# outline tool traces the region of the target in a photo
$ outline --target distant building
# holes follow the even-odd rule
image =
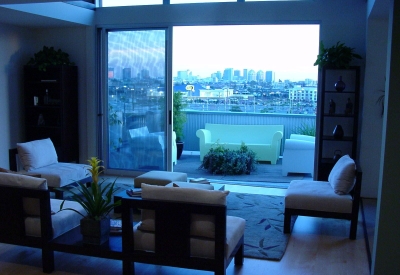
[[[191,70],[187,70],[185,71],[179,71],[177,72],[177,76],[180,81],[191,81],[192,79],[192,72]]]
[[[114,68],[108,68],[108,78],[114,78]]]
[[[248,77],[247,80],[250,81],[255,81],[256,79],[256,74],[254,70],[250,70],[248,73]]]
[[[225,81],[229,81],[233,80],[233,68],[227,68],[224,70],[223,79]]]
[[[248,70],[247,69],[243,69],[243,78],[246,82],[248,79]]]
[[[266,71],[265,74],[265,82],[270,83],[272,83],[274,80],[273,76],[273,72],[271,71]]]
[[[143,69],[141,71],[141,77],[142,79],[146,79],[150,78],[149,70]]]
[[[123,79],[127,80],[130,79],[131,79],[131,68],[124,68],[123,71]]]
[[[256,80],[260,82],[260,81],[264,81],[264,72],[261,70],[259,70],[256,75]]]

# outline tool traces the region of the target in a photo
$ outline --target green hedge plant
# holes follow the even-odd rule
[[[215,174],[229,175],[233,175],[250,174],[251,172],[256,170],[256,165],[257,161],[255,152],[251,150],[242,142],[241,147],[237,150],[231,150],[218,143],[217,143],[215,147],[212,147],[209,151],[204,157],[200,168],[206,169],[209,172]]]

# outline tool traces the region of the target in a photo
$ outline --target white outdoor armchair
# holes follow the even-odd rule
[[[315,141],[315,137],[311,136],[295,134],[291,134],[290,139],[286,139],[285,144],[282,161],[282,175],[286,177],[288,173],[310,173],[313,177],[314,169],[314,163]]]

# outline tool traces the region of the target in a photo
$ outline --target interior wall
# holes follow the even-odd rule
[[[0,167],[9,169],[8,149],[15,147],[17,142],[21,141],[20,139],[23,135],[23,112],[19,111],[23,109],[22,99],[23,82],[22,79],[22,68],[29,58],[29,53],[32,48],[32,42],[34,38],[31,32],[25,28],[17,27],[0,23],[0,113],[0,130],[1,128],[0,141]]]
[[[369,19],[367,27],[368,29],[366,40],[367,44],[367,55],[365,75],[364,96],[363,100],[364,110],[361,117],[362,130],[361,134],[362,138],[361,142],[360,163],[363,170],[363,180],[362,197],[376,198],[378,191],[379,175],[381,156],[380,154],[381,150],[382,132],[383,116],[381,106],[377,101],[385,89],[386,67],[386,58],[381,58],[387,55],[388,18],[381,18],[377,19]]]
[[[31,55],[43,49],[43,46],[52,47],[56,50],[60,49],[69,54],[70,61],[75,63],[78,68],[78,92],[79,126],[79,139],[80,151],[85,152],[87,141],[87,115],[86,110],[87,100],[87,89],[86,84],[87,80],[86,67],[87,69],[86,44],[87,38],[86,27],[73,27],[69,28],[63,27],[61,28],[54,28],[36,29],[32,31],[35,33],[34,49]],[[86,163],[87,158],[85,153],[80,153],[80,163]]]

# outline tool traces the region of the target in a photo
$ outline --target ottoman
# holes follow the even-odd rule
[[[187,175],[188,174],[179,172],[157,171],[150,171],[148,172],[143,174],[139,176],[134,179],[134,187],[137,188],[141,188],[141,184],[144,183],[152,185],[160,185],[164,186],[168,184],[169,183],[176,181],[177,182],[187,182]]]
[[[166,185],[167,187],[172,186],[175,184],[179,187],[184,188],[192,188],[208,190],[214,190],[214,186],[210,184],[201,184],[197,183],[185,182],[174,181]]]

